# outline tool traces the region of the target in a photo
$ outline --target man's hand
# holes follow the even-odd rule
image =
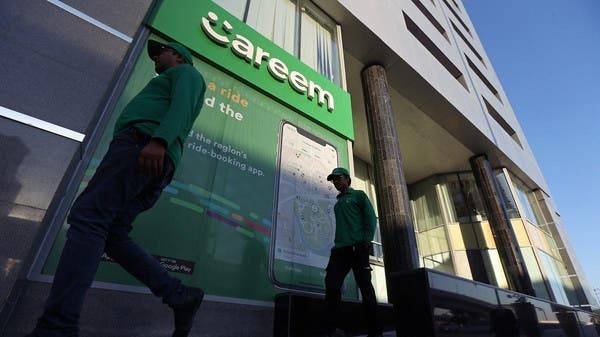
[[[166,150],[164,144],[160,140],[156,139],[151,139],[149,143],[144,147],[140,153],[138,160],[138,167],[139,171],[143,174],[148,175],[155,177],[159,176],[163,170],[163,166],[164,158]]]

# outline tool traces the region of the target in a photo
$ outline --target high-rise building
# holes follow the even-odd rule
[[[273,334],[274,295],[289,290],[299,294],[322,292],[324,271],[335,231],[332,209],[336,194],[325,178],[334,166],[348,167],[354,188],[365,190],[378,209],[380,228],[373,243],[373,279],[380,302],[388,301],[384,269],[407,271],[422,267],[444,274],[525,293],[546,301],[587,310],[599,307],[576,259],[550,191],[515,114],[461,0],[248,0],[24,1],[10,0],[0,3],[0,157],[2,161],[0,172],[0,328],[10,336],[26,333],[42,310],[64,241],[69,206],[91,177],[110,141],[115,119],[128,101],[154,76],[154,67],[146,52],[147,40],[178,41],[193,52],[195,67],[204,75],[207,85],[204,107],[185,144],[183,162],[156,206],[136,220],[132,237],[186,283],[205,288],[207,295],[197,326],[217,336],[268,336]],[[95,336],[143,336],[170,331],[166,308],[106,255],[86,300],[81,330]],[[347,298],[358,298],[356,287],[349,278],[344,291]]]

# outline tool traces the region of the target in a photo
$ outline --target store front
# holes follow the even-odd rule
[[[172,183],[165,190],[155,207],[139,216],[135,222],[132,237],[186,284],[204,288],[208,295],[269,303],[281,288],[320,293],[324,288],[324,272],[335,232],[333,209],[337,192],[325,177],[335,166],[349,167],[349,143],[353,138],[352,112],[348,93],[213,3],[190,1],[185,3],[163,2],[149,23],[149,39],[180,42],[194,52],[194,65],[204,77],[207,85],[203,108],[184,145],[184,155]],[[154,65],[143,49],[138,56],[130,76],[79,186],[80,192],[92,176],[112,138],[114,122],[122,109],[154,75]],[[118,290],[145,291],[141,284],[105,255],[96,277],[98,287]],[[47,278],[53,276],[65,239],[67,224],[63,222],[45,260],[39,262],[38,277]],[[358,293],[350,276],[344,293],[347,297],[356,298]]]

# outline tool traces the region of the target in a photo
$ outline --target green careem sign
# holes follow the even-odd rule
[[[354,136],[353,132],[351,102],[349,94],[320,74],[215,4],[210,1],[186,0],[163,0],[150,24],[157,31],[183,44],[206,59],[235,76],[244,80],[258,89],[307,116],[319,122],[347,138],[352,140]]]

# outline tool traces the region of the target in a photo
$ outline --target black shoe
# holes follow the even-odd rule
[[[203,289],[191,287],[185,287],[183,301],[179,304],[168,304],[173,309],[175,328],[172,337],[187,337],[192,328],[195,316],[202,302],[204,295]]]

